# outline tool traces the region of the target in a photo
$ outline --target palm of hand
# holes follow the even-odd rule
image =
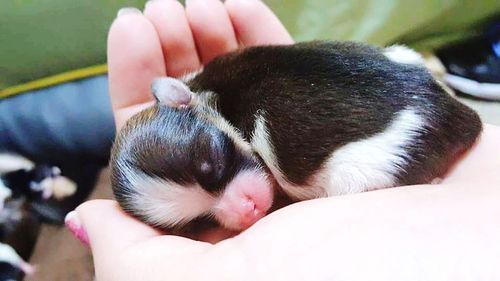
[[[98,277],[103,280],[159,280],[169,276],[171,280],[182,280],[202,276],[206,279],[220,280],[228,277],[232,280],[259,279],[257,275],[248,276],[247,265],[251,264],[267,275],[260,279],[313,280],[327,276],[351,276],[351,280],[378,280],[377,274],[368,270],[364,274],[348,266],[349,262],[363,266],[395,262],[381,253],[380,245],[390,252],[391,238],[408,237],[410,228],[443,221],[440,230],[446,234],[447,218],[457,215],[470,215],[471,211],[443,212],[434,208],[448,204],[462,195],[474,197],[468,186],[475,184],[477,193],[490,192],[492,185],[500,183],[500,177],[497,173],[500,157],[492,158],[492,153],[500,156],[500,148],[495,142],[500,136],[499,128],[486,127],[481,142],[453,170],[438,188],[434,186],[407,187],[342,197],[308,201],[285,208],[265,218],[255,226],[234,238],[214,245],[176,236],[164,235],[124,214],[114,201],[94,201],[85,203],[76,210],[88,234]],[[151,103],[150,84],[155,77],[168,75],[176,77],[197,69],[216,56],[241,47],[260,44],[292,44],[292,39],[270,10],[259,1],[228,0],[224,4],[216,0],[190,1],[185,9],[176,0],[150,1],[143,14],[130,13],[116,19],[110,31],[108,45],[110,91],[117,128],[121,127],[127,119]],[[500,214],[499,208],[492,208],[490,202],[480,201],[469,203],[479,215],[486,207],[493,214]],[[360,260],[369,252],[379,257],[377,261]],[[358,236],[351,233],[364,233],[379,229],[379,235]],[[421,216],[410,223],[407,219],[417,209]],[[206,240],[220,240],[220,233],[205,235]],[[431,235],[420,239],[424,246],[436,237]],[[315,252],[313,259],[302,256],[303,252]],[[496,227],[487,231],[500,234],[500,228]],[[349,241],[341,238],[347,234],[352,235]],[[377,224],[387,224],[382,231]],[[295,274],[299,268],[306,275]],[[432,220],[436,213],[442,216]],[[364,245],[362,252],[357,245]],[[189,267],[196,263],[196,270]],[[323,221],[330,221],[326,227]],[[339,266],[331,268],[336,262]],[[270,248],[276,248],[269,254]]]

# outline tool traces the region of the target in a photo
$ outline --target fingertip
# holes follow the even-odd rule
[[[151,0],[146,3],[144,14],[151,22],[154,25],[159,37],[164,56],[167,73],[169,76],[178,77],[195,70],[200,67],[200,63],[194,41],[185,12],[184,8],[180,2],[173,0]]]
[[[141,14],[141,11],[138,9],[134,7],[126,7],[119,9],[117,13],[117,18],[125,15],[132,14]]]
[[[198,51],[199,57],[203,64],[207,63],[217,56],[237,49],[238,43],[229,17],[223,3],[218,0],[192,0],[186,2],[186,14]]]
[[[242,45],[247,46],[278,44],[293,44],[293,39],[281,22],[268,6],[263,2],[259,0],[226,0],[225,5],[231,20],[233,26],[239,41]]]
[[[68,220],[72,220],[76,216],[79,220],[79,226],[81,230],[86,235],[93,252],[110,251],[118,250],[129,246],[134,243],[142,241],[146,239],[160,235],[158,231],[146,225],[125,213],[116,201],[110,200],[92,200],[83,203],[77,207]]]
[[[89,246],[89,242],[87,234],[85,229],[82,224],[78,214],[76,211],[70,211],[65,217],[65,221],[64,219],[65,224],[68,229],[73,235],[76,238],[83,244],[88,247]]]
[[[108,72],[109,80],[109,88],[112,105],[115,110],[125,107],[145,102],[152,100],[149,88],[151,81],[156,77],[165,75],[165,67],[160,43],[154,27],[143,14],[132,9],[133,12],[129,8],[120,10],[119,15],[114,21],[111,26],[108,34],[107,47]]]

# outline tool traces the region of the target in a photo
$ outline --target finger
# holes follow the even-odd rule
[[[109,87],[112,105],[115,113],[120,109],[152,100],[152,96],[150,92],[150,85],[154,78],[161,76],[165,76],[165,66],[160,43],[154,27],[147,18],[143,16],[139,10],[132,8],[126,8],[119,11],[119,15],[112,24],[108,36],[108,47]]]
[[[117,278],[118,277],[111,278],[107,275],[113,276],[122,271],[113,268],[124,266],[119,263],[128,259],[124,258],[126,252],[130,249],[141,248],[142,244],[160,237],[159,233],[150,227],[134,219],[123,212],[115,201],[109,200],[94,200],[85,202],[74,211],[69,213],[66,218],[66,224],[73,234],[83,242],[88,241],[92,252],[96,276],[103,280],[131,280],[123,277]]]
[[[236,49],[238,46],[232,25],[223,3],[218,0],[186,0],[186,14],[193,34],[200,58],[202,63],[205,64],[217,56]]]
[[[185,13],[184,7],[178,2],[174,0],[159,0],[147,2],[144,12],[145,16],[152,22],[158,34],[162,48],[168,76],[178,77],[198,69],[201,65],[197,53],[194,41]]]
[[[293,39],[292,38],[280,21],[275,15],[262,1],[256,0],[227,0],[225,4],[238,40],[244,46],[266,45],[273,44],[293,44]]]
[[[135,243],[143,241],[153,237],[157,237],[161,234],[156,230],[133,218],[124,212],[115,201],[109,200],[92,200],[84,203],[75,209],[78,219],[79,219],[88,239],[90,245],[94,254],[100,254],[101,251],[107,251],[111,253],[116,253],[125,248]]]

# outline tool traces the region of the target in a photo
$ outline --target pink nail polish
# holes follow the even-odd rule
[[[86,246],[89,246],[89,242],[87,234],[81,223],[80,219],[75,211],[72,211],[66,215],[65,220],[65,224],[66,226],[74,236]]]

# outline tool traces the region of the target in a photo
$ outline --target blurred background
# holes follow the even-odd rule
[[[66,213],[88,197],[111,197],[107,171],[101,171],[106,166],[115,131],[108,94],[106,58],[106,38],[108,29],[120,7],[131,6],[143,9],[145,1],[133,0],[81,0],[77,1],[55,0],[1,0],[0,5],[0,180],[0,242],[9,247],[0,247],[0,280],[21,280],[25,274],[18,266],[21,258],[38,264],[38,271],[28,280],[93,280],[92,262],[89,253],[60,226]],[[296,41],[323,39],[364,41],[382,46],[394,44],[405,44],[423,53],[433,73],[455,90],[458,98],[478,111],[484,122],[500,125],[500,0],[421,0],[325,0],[321,1],[291,0],[265,0],[283,22]],[[12,251],[16,254],[15,262],[1,258],[6,254],[12,256]]]

